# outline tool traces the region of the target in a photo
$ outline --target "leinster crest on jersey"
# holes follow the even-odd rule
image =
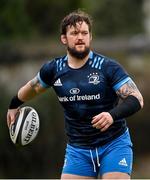
[[[98,73],[90,73],[92,74],[88,75],[88,79],[90,84],[92,84],[96,85],[100,83],[99,77]]]

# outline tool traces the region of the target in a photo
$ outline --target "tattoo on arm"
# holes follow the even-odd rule
[[[33,90],[33,91],[38,92],[39,89],[41,88],[40,83],[37,77],[34,77],[29,83],[31,87]]]
[[[125,99],[127,96],[132,95],[136,97],[139,101],[142,106],[143,104],[143,98],[137,87],[133,81],[131,80],[130,80],[122,86],[121,87],[117,92],[116,92],[118,96],[122,99]]]
[[[128,96],[137,91],[137,87],[136,86],[132,81],[129,81],[123,85],[117,92],[118,96],[122,99],[126,98]]]
[[[39,81],[37,77],[33,78],[30,82],[30,86],[33,88],[37,87],[39,85]]]

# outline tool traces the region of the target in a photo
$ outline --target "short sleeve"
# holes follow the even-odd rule
[[[105,72],[109,82],[115,91],[116,91],[123,85],[130,80],[131,80],[131,79],[126,71],[117,61],[109,59],[107,59],[105,65]]]
[[[55,66],[54,68],[55,63],[54,60],[52,61],[50,61],[44,64],[41,68],[37,75],[39,81],[42,86],[42,87],[47,88],[51,86],[52,86],[53,81],[54,77],[54,70]]]

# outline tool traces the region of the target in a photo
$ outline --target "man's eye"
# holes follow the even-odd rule
[[[82,32],[83,35],[87,35],[89,33],[87,32]]]
[[[77,35],[79,33],[75,31],[76,32],[72,32],[73,35]]]

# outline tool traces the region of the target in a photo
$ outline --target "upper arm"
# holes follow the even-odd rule
[[[143,106],[143,98],[135,83],[130,79],[129,81],[128,81],[119,88],[116,92],[118,96],[122,99],[124,99],[130,95],[134,96],[138,99],[141,106],[142,108]]]
[[[36,94],[38,94],[43,92],[47,89],[41,85],[43,84],[41,84],[39,79],[38,76],[35,76],[33,79],[28,82],[29,87],[30,85],[31,90],[35,91]]]
[[[41,94],[41,93],[46,91],[46,88],[42,87],[36,75],[33,79],[28,82],[22,87],[19,89],[18,94],[19,99],[25,102],[35,97],[36,95]]]
[[[50,61],[52,62],[48,62],[42,66],[40,70],[36,76],[28,82],[21,88],[19,89],[18,93],[18,97],[25,102],[26,101],[31,99],[37,95],[46,91],[46,89],[52,85],[53,75],[54,77],[53,72],[55,61]]]
[[[142,108],[143,106],[143,98],[141,94],[136,85],[129,76],[128,74],[122,66],[117,62],[113,60],[108,60],[106,66],[105,64],[106,70],[106,74],[109,81],[114,90],[121,99],[125,99],[126,97],[130,95],[134,96],[138,99],[141,106]]]

